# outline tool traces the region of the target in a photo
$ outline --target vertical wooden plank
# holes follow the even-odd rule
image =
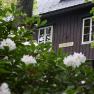
[[[71,31],[70,38],[71,36],[71,41],[74,42],[74,27],[73,29],[74,25],[74,19],[72,18],[74,18],[72,14],[70,19],[71,19],[70,23],[71,21],[70,25],[71,23]],[[71,48],[71,53],[73,53],[75,42],[74,44]]]
[[[63,30],[63,43],[66,43],[67,41],[67,15],[64,15],[63,18],[64,29]],[[67,48],[63,48],[64,52],[68,53]]]
[[[58,50],[59,38],[60,38],[59,33],[60,26],[58,25],[60,25],[58,20],[57,22],[58,24],[57,25],[56,36],[56,40],[57,52]]]
[[[57,41],[56,43],[57,35],[56,37],[57,31],[56,33],[57,29],[57,24],[54,24],[54,26],[53,31],[54,29],[53,36],[53,43],[55,51],[57,51],[57,46],[56,48]]]
[[[66,32],[65,30],[66,34],[66,42],[71,42],[71,41],[70,38],[71,40],[71,35],[72,35],[70,31],[71,22],[70,18],[70,14],[68,15],[66,15]],[[66,51],[69,52],[70,55],[70,47],[68,47],[67,46]]]
[[[76,40],[77,36],[77,32],[74,32],[77,30],[76,25],[77,23],[75,15],[73,15],[73,28],[72,26],[73,30],[73,40],[74,42],[73,53],[78,51],[76,50],[77,48],[76,49],[77,45],[77,40],[76,42],[77,38]]]
[[[80,28],[80,23],[79,25],[80,21],[79,22],[80,18],[79,20],[79,14],[77,14],[76,18],[77,16],[76,20],[77,18],[77,32],[76,30],[77,37],[77,41],[76,39],[77,43],[77,52],[80,52],[80,45],[81,41]]]

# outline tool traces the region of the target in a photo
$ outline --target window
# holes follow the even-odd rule
[[[82,44],[86,44],[91,43],[94,39],[94,22],[91,17],[87,17],[89,18],[84,18],[83,20],[83,24],[82,37]]]
[[[47,26],[49,27],[44,27],[39,29],[38,38],[38,43],[41,43],[52,42],[52,36],[53,30],[53,26]]]

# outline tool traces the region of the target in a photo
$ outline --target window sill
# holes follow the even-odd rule
[[[83,43],[81,45],[89,44],[93,42],[94,42],[94,41],[89,41],[85,42],[81,42]]]

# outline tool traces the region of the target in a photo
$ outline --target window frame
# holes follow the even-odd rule
[[[52,42],[53,34],[53,26],[51,25],[52,26],[48,26],[39,28],[38,33],[38,43],[40,43],[42,42],[40,42],[39,42],[40,34],[40,30],[43,29],[44,29],[44,42],[43,42],[41,43],[45,43],[47,42],[46,39],[46,28],[52,27],[51,28],[51,35],[50,40],[51,38],[50,42]]]
[[[83,18],[83,22],[82,31],[82,44],[89,44],[94,41],[94,40],[90,40],[92,39],[92,17],[86,17],[88,18]],[[85,20],[88,20],[86,19],[90,19],[90,25],[89,29],[90,27],[89,34],[89,41],[84,41],[84,34],[85,36],[84,32],[85,24]]]

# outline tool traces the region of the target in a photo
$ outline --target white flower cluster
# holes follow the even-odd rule
[[[85,84],[87,82],[83,80],[82,82],[81,80],[81,84]]]
[[[25,63],[26,64],[33,64],[37,63],[34,57],[28,55],[24,55],[21,59],[21,61]]]
[[[83,63],[86,61],[86,56],[85,58],[84,54],[80,53],[75,53],[72,55],[70,55],[64,58],[64,60],[63,60],[65,65],[68,66],[72,66],[74,68],[78,67]]]
[[[9,47],[9,49],[10,51],[16,49],[16,44],[13,42],[15,41],[13,41],[9,38],[5,39],[2,40],[4,41],[1,41],[0,45],[0,49],[4,49],[4,47],[7,47],[5,46]]]
[[[31,45],[29,41],[24,42],[22,44],[26,46],[27,46]]]
[[[10,15],[11,16],[4,17],[3,20],[7,22],[13,21],[14,20],[14,16]]]
[[[21,28],[24,29],[26,28],[23,26],[19,27],[18,25],[18,30],[21,30]]]
[[[9,87],[8,89],[8,84],[6,83],[2,83],[2,85],[0,87],[0,94],[11,94]]]
[[[37,46],[38,46],[38,42],[35,40],[33,40],[34,45]]]
[[[9,33],[8,37],[12,38],[16,36],[12,34],[10,34]]]

